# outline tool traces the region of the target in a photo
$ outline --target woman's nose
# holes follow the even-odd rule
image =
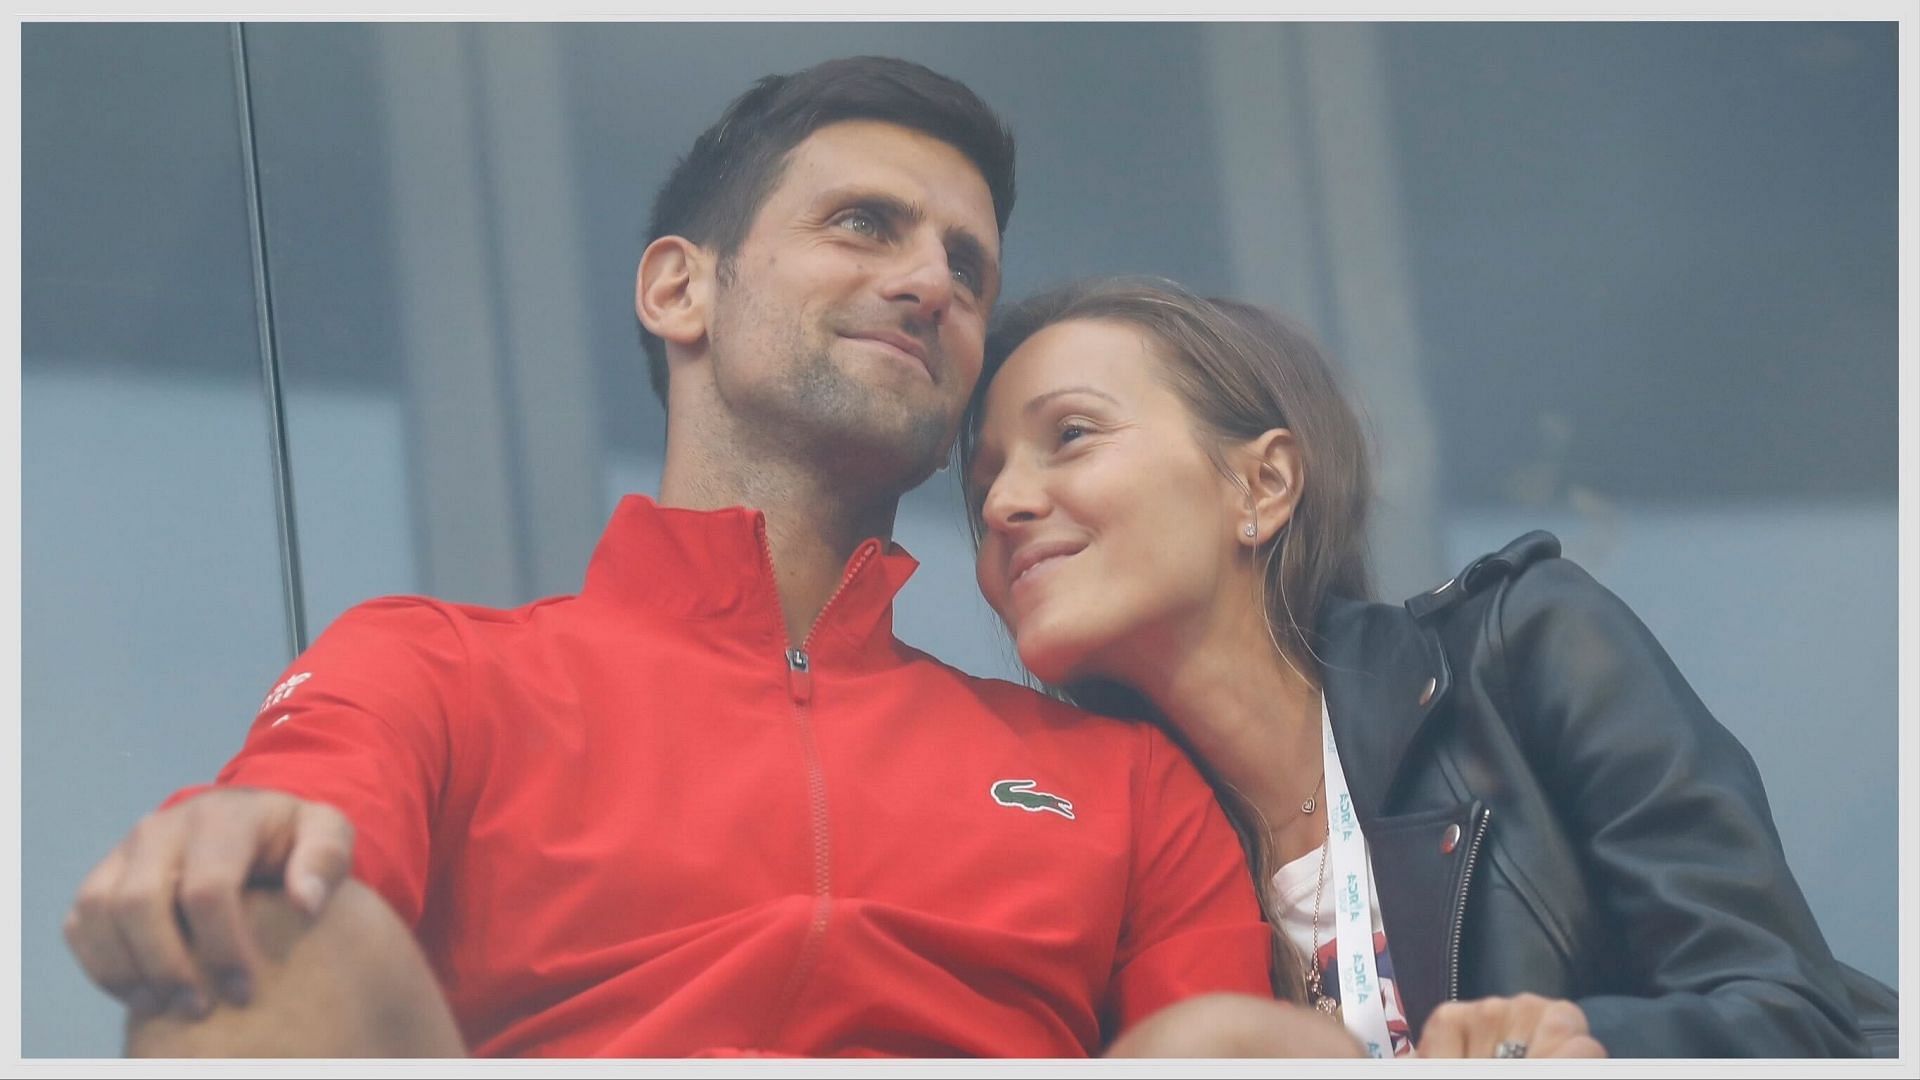
[[[1003,529],[1040,518],[1047,511],[1048,503],[1043,486],[1025,470],[1004,467],[990,487],[983,503],[982,516],[987,526]]]

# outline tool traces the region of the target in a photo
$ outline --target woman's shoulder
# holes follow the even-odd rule
[[[1500,663],[1519,655],[1528,664],[1564,654],[1589,666],[1608,657],[1638,657],[1659,649],[1645,625],[1622,600],[1561,551],[1560,541],[1550,532],[1536,529],[1473,559],[1444,582],[1398,603],[1331,599],[1319,621],[1321,656],[1330,665],[1367,671],[1409,665],[1427,667],[1444,683],[1444,672],[1491,659]]]
[[[1566,590],[1577,592],[1600,586],[1575,563],[1563,556],[1560,540],[1551,532],[1533,529],[1498,549],[1478,556],[1442,584],[1407,599],[1403,606],[1415,620],[1429,621],[1460,608],[1477,597],[1489,597],[1505,588],[1511,590],[1524,580],[1527,593]]]
[[[1410,597],[1400,606],[1413,623],[1434,627],[1446,637],[1464,633],[1495,641],[1545,628],[1584,628],[1585,633],[1607,636],[1621,632],[1638,638],[1647,631],[1625,602],[1572,559],[1564,556],[1557,536],[1545,530],[1534,530],[1474,559],[1441,585]]]
[[[1440,587],[1405,601],[1403,617],[1443,660],[1438,661],[1458,680],[1470,667],[1516,693],[1533,692],[1564,696],[1589,690],[1620,696],[1632,689],[1682,688],[1686,682],[1647,624],[1621,598],[1561,552],[1559,540],[1547,531],[1532,531],[1472,561]],[[1687,708],[1704,719],[1709,716],[1690,691],[1684,692]]]
[[[1506,594],[1518,587],[1527,603],[1552,605],[1558,597],[1606,591],[1575,563],[1563,557],[1560,541],[1550,532],[1534,529],[1496,550],[1477,556],[1443,582],[1397,603],[1336,597],[1330,599],[1321,614],[1320,629],[1323,639],[1376,650],[1394,638],[1413,636],[1455,624],[1498,617],[1498,609],[1509,600]]]

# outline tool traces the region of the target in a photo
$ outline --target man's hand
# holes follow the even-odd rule
[[[240,903],[248,884],[284,884],[289,896],[310,916],[316,915],[351,867],[353,826],[334,808],[277,792],[244,788],[218,788],[146,817],[86,876],[64,925],[66,939],[90,978],[140,1015],[174,1011],[197,1019],[208,1014],[216,995],[235,1005],[247,1004],[259,961]]]
[[[1153,1013],[1124,1031],[1105,1053],[1105,1057],[1247,1058],[1268,1057],[1339,1058],[1364,1056],[1359,1045],[1337,1021],[1308,1008],[1263,997],[1218,993],[1187,999]]]
[[[1437,1007],[1428,1018],[1416,1050],[1422,1058],[1553,1057],[1606,1058],[1606,1050],[1590,1034],[1584,1012],[1572,1001],[1522,994],[1511,997],[1492,997],[1465,1002],[1446,1002]],[[1505,1046],[1505,1052],[1496,1055],[1496,1049]]]

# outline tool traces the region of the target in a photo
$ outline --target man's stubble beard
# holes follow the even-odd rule
[[[762,453],[777,453],[811,466],[816,475],[859,486],[874,495],[898,497],[927,479],[942,461],[956,420],[935,405],[915,406],[904,393],[857,377],[837,364],[831,350],[842,340],[830,326],[817,327],[811,337],[795,312],[768,308],[736,289],[722,285],[723,304],[733,310],[716,318],[710,341],[716,364],[715,387],[742,439],[757,445]],[[721,375],[723,353],[740,337],[732,329],[756,324],[762,327],[784,327],[784,332],[765,343],[770,352],[790,358],[770,379],[753,379],[737,384]]]

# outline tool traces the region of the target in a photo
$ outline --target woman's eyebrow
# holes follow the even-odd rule
[[[1077,385],[1052,390],[1030,399],[1022,408],[1023,414],[1031,415],[1050,401],[1061,396],[1075,393],[1086,394],[1101,398],[1117,406],[1121,403],[1112,395],[1095,387],[1086,385]]]

